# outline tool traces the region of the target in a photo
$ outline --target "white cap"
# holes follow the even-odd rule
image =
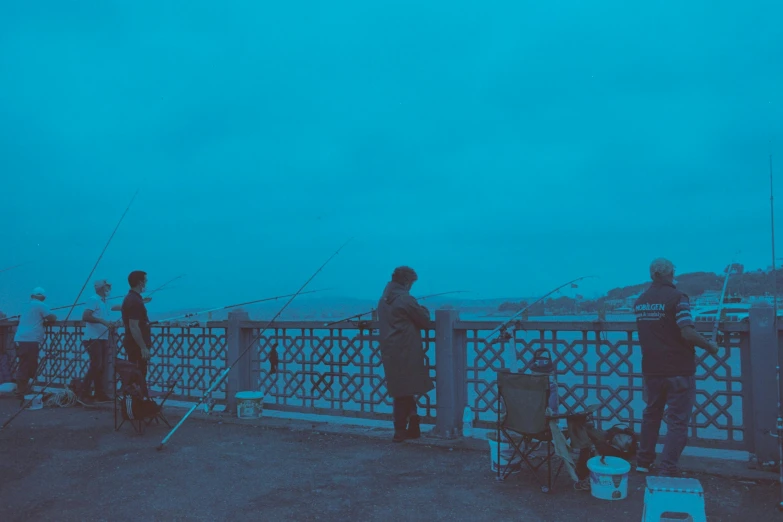
[[[46,295],[45,290],[41,287],[37,287],[35,288],[34,288],[31,294],[31,296],[37,296],[46,297]]]
[[[94,287],[96,291],[101,288],[105,286],[107,286],[111,287],[111,283],[107,280],[105,279],[101,279],[94,282]]]

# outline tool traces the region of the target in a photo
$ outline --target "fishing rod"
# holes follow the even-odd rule
[[[83,292],[89,282],[108,247],[140,191],[137,189],[114,229],[80,290],[63,322],[67,322],[71,314]],[[33,398],[26,402],[23,398],[21,408],[0,426],[0,430],[5,428],[40,395],[48,388],[59,375],[57,374],[40,390],[31,397]],[[34,385],[39,373],[43,367],[52,350],[51,350],[44,355],[40,362],[32,381]],[[58,341],[65,327],[61,327],[57,334],[56,340]],[[56,344],[53,339],[49,346],[55,346]]]
[[[147,293],[145,297],[151,297],[155,293],[163,289],[167,286],[174,281],[179,279],[184,276],[179,276],[172,279],[148,293]],[[108,301],[120,299],[124,299],[125,295],[117,295],[106,299]],[[71,305],[66,305],[50,309],[54,311],[67,308]],[[84,306],[87,302],[77,303],[76,307],[77,306]]]
[[[26,263],[22,263],[20,264],[14,265],[0,270],[0,273],[2,273],[22,266]]]
[[[773,329],[777,340],[778,326],[777,276],[776,267],[774,213],[773,169],[772,154],[769,154],[770,206],[771,240],[773,299]],[[783,512],[783,415],[780,384],[780,351],[778,348],[777,353],[776,375],[778,415],[776,421],[776,434],[778,445],[779,460],[778,465],[779,469],[780,495],[780,500],[778,504],[778,510]]]
[[[323,269],[347,244],[351,242],[353,238],[351,238],[336,250],[310,277],[291,297],[277,313],[255,337],[249,342],[247,346],[229,366],[223,370],[216,380],[211,384],[199,399],[167,435],[166,435],[157,448],[158,451],[162,450],[164,446],[177,430],[189,417],[210,395],[219,383],[223,381],[230,371],[244,356],[253,346],[255,343],[283,312],[288,306],[305,288]]]
[[[567,286],[572,285],[579,281],[590,278],[595,278],[598,276],[584,276],[568,282],[556,288],[518,311],[512,316],[502,323],[488,334],[484,339],[486,341],[500,331],[504,331],[513,323],[518,322],[518,318],[534,305],[538,303]]]
[[[177,279],[183,276],[178,277],[173,279],[157,288],[146,295],[145,297],[150,297],[158,291],[163,290],[165,286]],[[64,309],[69,307],[72,305],[65,305],[56,307],[50,309],[50,311],[55,311]],[[8,317],[0,320],[6,320],[8,321],[20,318],[21,314],[16,315]],[[121,295],[119,296],[114,296],[105,300],[108,301],[122,299],[126,296]],[[82,306],[88,303],[86,302],[80,302],[75,306]]]
[[[741,251],[737,251],[731,263],[727,269],[725,277],[714,323],[712,331],[712,339],[716,344],[720,344],[722,342],[719,338],[719,325],[721,318],[722,311],[724,307],[724,302],[728,284],[732,272],[735,268],[737,259]]]
[[[359,319],[364,316],[374,313],[378,309],[374,309],[370,310],[370,311],[358,314],[353,315],[336,321],[330,322],[325,324],[324,327],[328,327],[336,324],[348,321],[355,319]],[[416,299],[419,301],[425,300],[429,298],[445,295],[451,294],[462,293],[469,293],[469,291],[448,291],[450,292],[445,292],[427,295]]]
[[[287,297],[291,297],[297,294],[287,294],[285,295],[275,296],[226,306],[195,312],[185,314],[165,319],[163,319],[151,322],[150,325],[175,321],[214,312],[262,302],[272,301]],[[331,290],[331,288],[326,289],[312,290],[311,291],[301,292],[297,295],[301,295],[315,293]]]

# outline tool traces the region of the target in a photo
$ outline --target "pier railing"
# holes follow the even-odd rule
[[[170,380],[177,381],[173,398],[189,402],[202,397],[208,387],[246,348],[250,347],[210,398],[233,411],[237,391],[260,390],[265,394],[265,408],[294,412],[391,420],[392,400],[387,395],[375,322],[346,322],[325,327],[322,322],[278,322],[260,335],[264,322],[249,321],[246,312],[232,312],[228,320],[191,325],[154,325],[149,376],[151,386]],[[437,310],[435,319],[424,333],[426,357],[436,389],[419,399],[420,413],[435,426],[434,433],[447,438],[459,435],[465,406],[469,407],[475,426],[491,428],[497,417],[496,371],[506,366],[510,349],[526,371],[537,348],[548,349],[556,366],[561,408],[574,411],[592,404],[602,404],[598,419],[604,429],[621,422],[639,431],[644,406],[640,351],[634,322],[562,321],[525,322],[513,332],[513,340],[503,344],[485,341],[486,335],[500,323],[485,321],[461,321],[456,310]],[[696,405],[690,428],[690,446],[749,451],[764,461],[777,459],[776,442],[768,433],[774,432],[777,413],[776,353],[783,339],[774,331],[772,307],[753,306],[748,322],[723,324],[724,339],[717,359],[699,350]],[[41,380],[61,386],[86,373],[88,358],[81,345],[83,322],[59,323],[49,328]],[[16,324],[0,321],[0,358],[13,355],[12,335]],[[114,341],[122,358],[123,330]],[[272,374],[271,353],[277,353],[277,371]],[[700,331],[710,326],[697,324]]]

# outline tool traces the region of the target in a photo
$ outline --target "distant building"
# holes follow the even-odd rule
[[[627,308],[633,309],[633,307],[636,301],[640,296],[642,292],[640,292],[630,296],[623,301],[623,305],[626,309]]]

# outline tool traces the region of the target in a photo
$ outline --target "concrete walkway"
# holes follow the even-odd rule
[[[196,419],[189,420],[161,453],[155,449],[168,430],[154,426],[140,437],[127,426],[114,433],[112,411],[69,408],[25,412],[0,434],[0,521],[52,521],[225,520],[446,521],[641,521],[644,477],[632,475],[628,499],[617,502],[596,501],[588,492],[575,492],[567,479],[561,477],[551,495],[542,494],[531,476],[523,474],[498,484],[489,469],[489,453],[420,443],[392,444],[385,438],[291,428],[269,419],[250,426]],[[697,474],[706,491],[709,521],[777,520],[778,486],[771,481],[748,481]],[[4,421],[19,403],[0,399],[0,421]]]

